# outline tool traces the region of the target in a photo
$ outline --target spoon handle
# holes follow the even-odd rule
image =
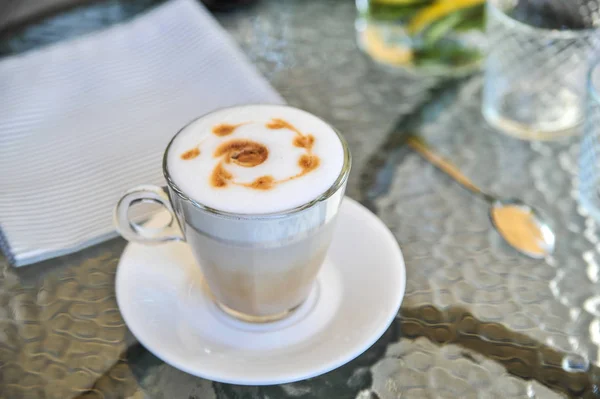
[[[415,136],[411,136],[406,141],[407,145],[436,167],[448,175],[463,187],[470,191],[483,197],[486,201],[490,202],[494,201],[493,197],[485,193],[468,178],[455,166],[431,150],[425,141]]]

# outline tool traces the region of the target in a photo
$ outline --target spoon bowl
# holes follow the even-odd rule
[[[555,234],[546,221],[544,217],[539,211],[519,200],[515,199],[497,199],[490,203],[489,214],[491,222],[495,229],[508,244],[521,253],[534,259],[542,259],[554,252],[556,240]]]

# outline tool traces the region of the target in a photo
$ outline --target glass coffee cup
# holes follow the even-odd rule
[[[284,318],[301,305],[308,297],[332,239],[336,217],[343,198],[351,164],[351,156],[347,145],[341,134],[317,117],[291,107],[281,106],[255,105],[257,110],[264,113],[268,110],[279,113],[301,112],[304,118],[312,118],[330,129],[341,149],[341,165],[332,183],[326,190],[315,197],[289,209],[256,213],[232,212],[200,202],[179,186],[169,168],[169,156],[179,135],[186,134],[187,129],[215,113],[208,114],[193,121],[178,132],[167,146],[163,160],[163,170],[167,183],[166,190],[156,186],[140,186],[127,191],[115,208],[115,220],[119,233],[130,241],[146,244],[156,244],[173,241],[185,241],[190,246],[212,296],[219,307],[230,315],[247,322],[267,322]],[[172,215],[171,224],[162,229],[149,229],[135,223],[129,216],[129,207],[140,202],[154,202],[164,206]],[[294,125],[277,126],[277,134],[288,134],[291,138],[306,137]],[[261,121],[228,126],[242,126],[249,131],[257,127],[274,126],[271,121]],[[233,170],[239,167],[228,160],[217,164]],[[321,148],[321,157],[327,156],[327,148]],[[218,195],[228,196],[226,187]],[[279,190],[286,190],[286,183],[281,183]],[[271,194],[260,192],[258,199]],[[231,108],[226,111],[235,114],[236,108]],[[241,159],[239,151],[233,161]],[[223,143],[236,139],[227,137]],[[278,148],[270,148],[270,153],[276,152]]]

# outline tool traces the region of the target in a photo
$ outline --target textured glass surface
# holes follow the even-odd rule
[[[544,260],[534,261],[519,255],[505,244],[489,223],[488,205],[464,190],[413,153],[408,155],[395,168],[390,190],[375,201],[379,214],[395,234],[405,251],[409,275],[403,313],[422,312],[425,306],[432,306],[432,320],[448,322],[445,333],[470,347],[476,337],[486,343],[495,342],[500,344],[487,355],[504,363],[516,374],[540,379],[547,385],[568,386],[570,377],[584,378],[580,371],[594,375],[597,358],[600,298],[596,245],[598,239],[595,223],[578,207],[576,186],[578,139],[556,143],[527,143],[499,134],[486,125],[479,111],[481,80],[477,77],[464,85],[434,119],[426,122],[421,131],[433,148],[450,159],[478,185],[502,197],[518,198],[539,208],[547,217],[557,236],[557,252]],[[554,381],[553,372],[565,373]],[[460,320],[465,314],[469,315],[469,323]],[[506,345],[515,345],[510,351]]]

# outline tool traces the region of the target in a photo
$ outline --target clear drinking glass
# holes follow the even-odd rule
[[[362,50],[377,62],[420,74],[450,76],[463,75],[478,69],[482,62],[485,37],[483,30],[485,19],[485,0],[356,0],[358,15],[356,23],[357,41]]]
[[[277,320],[287,316],[308,298],[332,239],[335,222],[344,194],[351,167],[351,157],[349,149],[342,135],[336,131],[344,152],[344,161],[337,178],[329,189],[313,200],[290,210],[259,214],[231,213],[212,208],[193,199],[175,183],[170,174],[167,161],[169,152],[177,135],[193,125],[194,120],[175,135],[165,150],[163,161],[163,172],[168,185],[166,189],[149,185],[138,186],[128,191],[119,201],[115,209],[115,220],[118,231],[127,240],[148,245],[184,240],[190,247],[202,271],[203,277],[216,304],[227,314],[244,321],[259,323]],[[141,202],[156,203],[165,207],[171,214],[171,223],[161,228],[155,229],[136,224],[130,214],[130,207]]]
[[[593,65],[589,72],[587,88],[587,99],[586,114],[584,126],[584,134],[581,146],[579,164],[579,196],[580,202],[589,212],[594,218],[600,221],[600,58]]]
[[[583,122],[586,75],[590,59],[597,44],[600,0],[488,0],[487,17],[488,54],[485,66],[485,80],[482,111],[488,122],[500,130],[522,139],[552,139],[577,133],[576,127]]]

